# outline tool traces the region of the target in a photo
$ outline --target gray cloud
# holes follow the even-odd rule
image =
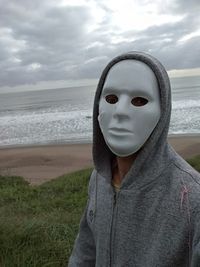
[[[200,3],[199,0],[189,0],[191,1],[185,0],[175,0],[173,7],[172,5],[172,10],[177,13],[190,13],[191,11],[197,13],[195,14],[199,14],[200,7]]]
[[[185,16],[178,22],[154,26],[142,31],[125,31],[121,32],[118,27],[112,24],[112,12],[102,1],[96,2],[98,6],[104,13],[104,17],[96,29],[91,32],[89,30],[93,23],[92,17],[94,16],[88,6],[70,6],[60,7],[56,6],[54,1],[25,0],[21,0],[17,2],[13,0],[5,2],[0,0],[0,86],[10,86],[28,84],[33,84],[42,81],[51,81],[71,79],[92,78],[98,78],[106,63],[113,57],[126,51],[135,50],[140,50],[148,52],[160,59],[167,69],[199,67],[198,56],[199,58],[199,37],[194,37],[184,42],[180,42],[180,39],[198,29],[199,21],[199,17],[194,15],[194,10],[198,10],[199,6],[198,1],[176,1],[167,12],[177,13]],[[122,41],[115,43],[113,41],[114,37],[117,41],[120,37]]]
[[[0,58],[4,58],[5,61],[1,61],[0,66],[1,70],[0,79],[0,85],[5,85],[7,80],[7,85],[17,85],[23,83],[31,83],[43,80],[57,80],[66,78],[70,66],[78,64],[77,59],[81,54],[85,41],[86,29],[87,24],[90,23],[90,15],[86,7],[68,7],[64,8],[52,7],[43,7],[39,8],[38,12],[32,11],[26,8],[34,8],[31,6],[23,6],[23,8],[11,4],[2,9],[1,10],[1,27],[8,30],[9,34],[5,40],[3,46],[0,42],[1,47],[8,47],[7,52],[1,50]],[[21,41],[25,46],[15,52],[11,51],[15,46],[10,40],[17,43]],[[30,71],[31,64],[37,64],[41,66],[38,70],[34,70]],[[18,64],[11,61],[13,57],[18,59]],[[8,68],[12,63],[12,69]],[[9,41],[11,45],[7,45]],[[23,2],[27,5],[26,1]]]

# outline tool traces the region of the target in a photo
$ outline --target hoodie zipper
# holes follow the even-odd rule
[[[114,235],[114,228],[113,230],[114,223],[115,211],[116,207],[116,203],[118,192],[117,194],[114,190],[113,200],[113,204],[112,217],[111,224],[110,239],[110,267],[112,267],[113,259],[113,251]]]

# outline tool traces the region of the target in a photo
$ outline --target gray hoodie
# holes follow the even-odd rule
[[[146,54],[137,52],[130,52],[114,58],[105,68],[99,81],[95,97],[93,116],[93,158],[95,168],[91,175],[88,190],[88,201],[80,223],[80,227],[69,262],[69,267],[170,267],[200,266],[200,174],[177,154],[167,141],[171,110],[171,92],[168,76],[163,66],[154,58]],[[111,167],[111,162],[114,156],[106,145],[98,123],[98,106],[101,93],[109,69],[115,64],[124,59],[135,59],[146,63],[154,72],[158,81],[161,100],[161,116],[159,122],[141,150],[129,171],[123,179],[119,192],[115,192],[111,183],[112,176]]]

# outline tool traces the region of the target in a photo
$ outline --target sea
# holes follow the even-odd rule
[[[0,93],[0,148],[39,145],[73,143],[88,143],[92,142],[92,115],[93,103],[96,86],[81,86],[79,87],[49,89],[33,91],[9,92]],[[169,134],[175,134],[200,135],[200,76],[192,76],[190,77],[183,77],[171,78],[172,94],[172,113]]]

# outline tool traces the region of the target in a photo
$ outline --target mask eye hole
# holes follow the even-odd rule
[[[112,94],[108,95],[105,97],[105,99],[109,104],[114,104],[118,102],[118,97],[116,95]]]
[[[143,106],[147,104],[148,102],[148,100],[142,97],[136,97],[132,99],[131,103],[135,106]]]

